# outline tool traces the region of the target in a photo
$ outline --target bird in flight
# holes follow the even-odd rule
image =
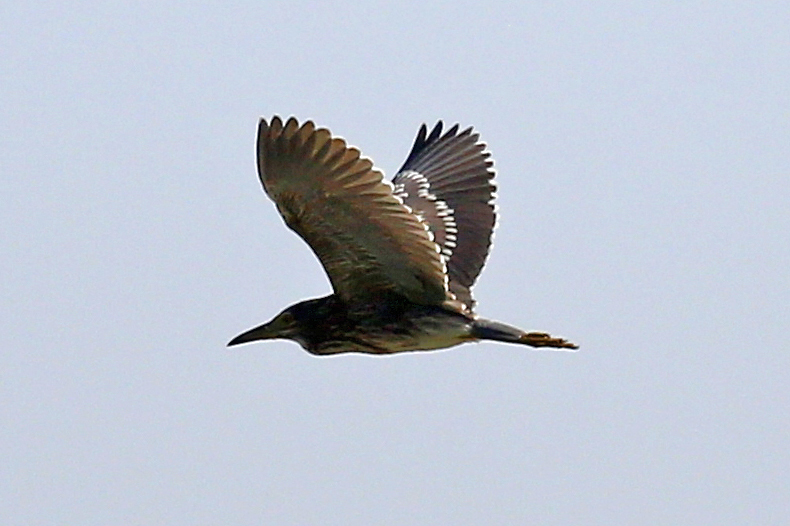
[[[276,115],[270,122],[260,119],[257,143],[258,173],[265,192],[275,203],[286,224],[308,243],[322,264],[335,291],[329,296],[303,301],[288,307],[267,323],[251,329],[230,340],[228,346],[276,338],[293,340],[315,356],[348,353],[386,354],[441,349],[467,342],[488,340],[539,347],[576,349],[578,345],[542,332],[529,332],[475,315],[471,290],[487,258],[496,221],[492,161],[485,145],[471,127],[460,132],[457,124],[444,133],[441,120],[429,132],[423,123],[409,155],[391,183],[383,179],[383,175],[360,151],[309,120],[300,125],[293,117],[284,122]]]

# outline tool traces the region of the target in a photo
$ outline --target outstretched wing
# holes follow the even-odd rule
[[[346,301],[372,297],[383,292],[395,292],[414,302],[424,304],[451,304],[452,296],[448,293],[445,268],[437,246],[425,224],[393,194],[391,184],[382,180],[382,173],[374,168],[370,160],[360,157],[360,151],[308,120],[302,126],[292,117],[284,124],[276,115],[269,124],[262,118],[259,124],[257,150],[259,175],[265,191],[275,203],[286,224],[308,243],[323,265],[336,293]]]
[[[491,244],[492,234],[496,221],[496,212],[493,204],[495,187],[492,181],[495,174],[484,143],[479,142],[479,135],[470,127],[459,133],[457,124],[442,135],[443,124],[440,120],[429,134],[423,123],[407,160],[393,180],[395,194],[427,223],[446,261],[450,291],[472,311],[474,305],[471,290],[486,260]]]

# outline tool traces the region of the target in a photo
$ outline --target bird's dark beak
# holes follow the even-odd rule
[[[269,322],[249,330],[233,338],[227,345],[228,347],[255,341],[262,340],[280,338],[287,338],[293,328],[294,321],[292,316],[288,313],[284,312],[279,315]]]
[[[271,339],[277,337],[272,332],[268,324],[265,324],[247,331],[233,338],[227,345],[228,347],[246,343],[259,340]]]

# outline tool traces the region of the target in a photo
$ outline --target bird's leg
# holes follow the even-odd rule
[[[578,349],[578,345],[558,337],[552,337],[550,334],[537,332],[523,333],[519,338],[519,342],[534,347],[550,347],[557,348]]]
[[[546,333],[534,332],[527,333],[515,327],[496,321],[478,318],[473,321],[471,329],[471,336],[480,339],[484,339],[528,345],[534,347],[547,347],[571,349],[578,349],[577,345],[562,338],[554,337]]]

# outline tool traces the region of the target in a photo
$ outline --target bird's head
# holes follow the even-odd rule
[[[302,343],[300,340],[300,325],[290,306],[279,314],[269,322],[249,330],[233,338],[228,344],[229,347],[241,344],[260,340],[275,339],[290,339]]]

